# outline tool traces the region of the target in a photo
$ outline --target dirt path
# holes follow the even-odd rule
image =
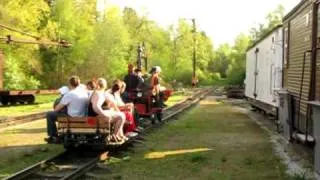
[[[272,146],[267,133],[245,114],[238,109],[226,104],[220,103],[209,97],[203,101],[195,108],[185,114],[178,120],[170,123],[162,128],[157,130],[146,137],[147,139],[143,144],[137,145],[132,153],[124,153],[118,156],[119,160],[109,162],[112,173],[108,172],[99,177],[115,179],[175,179],[215,179],[219,180],[230,179],[242,179],[246,180],[251,179],[263,180],[292,179],[286,175],[286,167],[276,155],[274,155]]]
[[[1,129],[0,134],[0,178],[4,177],[8,175],[24,168],[36,162],[49,158],[62,151],[63,147],[60,145],[49,145],[43,140],[46,136],[46,123],[44,119],[35,121],[28,123]]]

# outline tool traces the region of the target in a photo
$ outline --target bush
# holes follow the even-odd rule
[[[11,57],[13,56],[8,56],[8,58],[6,60],[4,72],[4,89],[13,90],[31,89],[35,89],[39,88],[41,82],[34,77],[25,73],[23,69],[18,62],[18,60],[13,58]]]
[[[240,69],[236,70],[233,70],[229,75],[227,79],[228,84],[233,85],[242,85],[244,84],[245,76],[245,71]]]

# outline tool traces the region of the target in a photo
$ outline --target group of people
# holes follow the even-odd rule
[[[147,90],[151,90],[152,94],[156,97],[158,106],[161,107],[165,107],[168,105],[164,104],[163,97],[164,96],[163,91],[167,89],[164,88],[166,87],[160,86],[160,78],[159,76],[161,72],[161,68],[159,66],[155,66],[150,70],[149,75],[147,74],[143,75],[141,69],[133,69],[133,65],[129,65],[128,68],[128,75],[125,76],[124,81],[127,85],[126,92],[134,91],[139,90],[145,91]],[[126,97],[128,95],[124,92],[123,97],[127,103],[128,102]]]
[[[116,143],[122,143],[128,139],[126,134],[131,133],[131,134],[138,131],[136,124],[137,119],[134,118],[134,104],[125,100],[125,91],[130,91],[128,90],[143,88],[143,84],[151,87],[152,91],[156,94],[160,92],[159,76],[158,76],[161,71],[160,67],[157,66],[152,68],[151,72],[150,82],[145,82],[140,69],[135,69],[133,72],[133,66],[129,65],[129,73],[124,79],[124,81],[119,80],[115,80],[109,90],[107,87],[107,82],[104,78],[100,78],[94,81],[90,81],[85,85],[81,84],[79,76],[72,76],[69,80],[69,87],[63,87],[59,89],[61,96],[54,104],[54,110],[47,113],[47,128],[48,138],[45,140],[50,143],[58,143],[59,139],[57,131],[56,123],[58,116],[82,117],[86,116],[97,117],[113,125],[114,129],[110,137],[109,141]]]

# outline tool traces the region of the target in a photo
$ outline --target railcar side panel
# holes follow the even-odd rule
[[[305,123],[307,115],[307,111],[308,105],[307,105],[310,87],[311,69],[311,58],[312,36],[312,1],[305,1],[297,7],[296,11],[292,13],[288,16],[284,18],[284,34],[287,30],[288,32],[287,48],[284,49],[284,54],[287,54],[287,56],[284,60],[284,88],[286,88],[293,97],[293,115],[296,128],[303,132],[306,132]],[[312,126],[309,122],[309,133]]]
[[[282,61],[283,57],[282,42],[283,42],[282,27],[280,26],[273,30],[265,37],[257,43],[250,48],[247,52],[246,72],[246,76],[245,85],[246,83],[245,95],[249,98],[254,99],[260,102],[264,103],[273,107],[279,107],[279,98],[276,92],[282,87]]]

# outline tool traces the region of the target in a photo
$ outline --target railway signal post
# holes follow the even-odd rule
[[[195,87],[198,82],[197,83],[196,72],[196,25],[195,18],[192,18],[194,19],[190,19],[192,20],[193,28],[192,33],[193,31],[193,60],[192,58],[193,62],[193,67],[192,82],[192,87]]]

